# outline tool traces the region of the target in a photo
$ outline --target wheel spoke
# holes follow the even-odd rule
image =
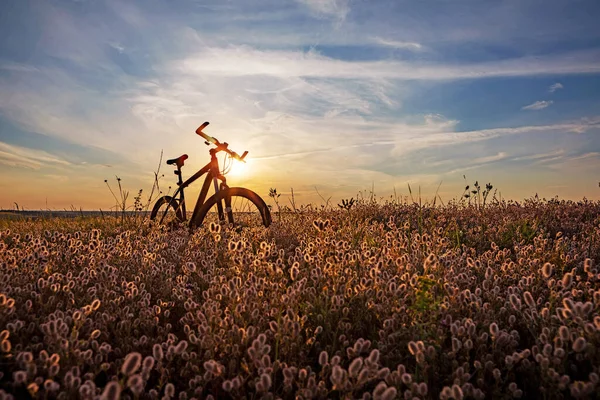
[[[238,228],[249,227],[268,226],[270,220],[267,207],[263,200],[253,192],[242,188],[230,188],[209,199],[200,212],[195,222],[196,226],[214,219],[219,213],[217,210],[219,206],[224,207],[224,210],[227,215],[227,222]]]

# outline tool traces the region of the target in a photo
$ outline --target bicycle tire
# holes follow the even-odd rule
[[[151,213],[150,219],[154,221],[158,216],[160,224],[172,226],[180,223],[184,221],[183,213],[179,205],[179,200],[175,199],[170,196],[163,196],[156,201]],[[161,209],[166,206],[166,214],[160,213]],[[170,210],[172,211],[170,214]]]
[[[237,187],[222,190],[208,199],[202,206],[193,222],[192,227],[199,227],[208,219],[215,219],[220,222],[227,222],[239,227],[264,225],[262,226],[268,227],[271,223],[271,216],[268,207],[262,198],[257,194],[249,189]],[[225,208],[222,216],[224,220],[220,220],[218,209],[225,203]],[[245,199],[248,201],[247,206],[243,204]]]

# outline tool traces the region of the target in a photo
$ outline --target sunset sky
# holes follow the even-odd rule
[[[131,193],[150,189],[162,149],[165,159],[188,153],[184,176],[188,176],[208,161],[208,149],[193,130],[204,121],[211,121],[205,132],[229,143],[236,152],[249,151],[247,171],[229,177],[230,186],[248,186],[268,200],[268,188],[277,188],[284,205],[292,187],[299,203],[321,203],[318,193],[335,203],[374,187],[377,196],[408,195],[408,183],[426,198],[438,191],[444,201],[460,196],[465,182],[492,183],[505,198],[520,200],[530,196],[600,199],[600,3],[596,0],[544,1],[256,0],[3,0],[0,5],[0,208],[62,208],[107,209],[115,203],[103,180],[115,185],[115,175]],[[164,189],[175,181],[171,166],[162,165]]]

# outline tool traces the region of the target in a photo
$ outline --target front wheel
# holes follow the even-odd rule
[[[225,189],[210,197],[201,207],[196,217],[192,223],[192,227],[197,227],[201,225],[205,222],[213,222],[220,223],[227,222],[237,227],[253,227],[262,225],[268,227],[271,222],[271,217],[269,209],[263,199],[257,193],[245,188],[236,187]]]
[[[151,212],[150,219],[157,222],[159,224],[174,228],[184,220],[183,214],[178,201],[170,196],[163,196],[157,200]]]

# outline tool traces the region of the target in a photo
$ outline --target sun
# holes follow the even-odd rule
[[[231,160],[232,164],[230,169],[228,173],[229,176],[236,177],[245,177],[248,175],[249,169],[248,164],[248,160],[245,161],[247,162],[236,161],[238,160]]]

